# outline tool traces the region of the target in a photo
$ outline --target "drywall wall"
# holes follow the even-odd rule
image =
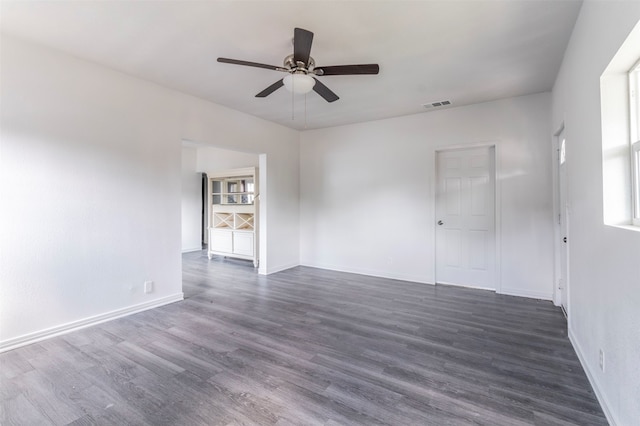
[[[185,116],[182,133],[186,135],[186,139],[218,148],[247,153],[259,153],[260,215],[260,261],[259,272],[264,275],[299,265],[299,132],[195,98],[190,98],[191,102],[185,105],[183,112]]]
[[[202,173],[197,173],[197,149],[193,147],[188,147],[182,146],[181,189],[181,224],[182,252],[201,250],[202,242],[202,218],[201,214],[202,210]]]
[[[261,154],[269,185],[263,199],[268,239],[260,242],[268,247],[268,256],[263,256],[261,267],[263,273],[284,268],[298,263],[298,132],[146,82],[62,53],[3,35],[1,56],[2,80],[0,195],[2,199],[0,222],[2,262],[0,268],[0,350],[51,334],[181,298],[181,143],[183,139]],[[145,280],[154,280],[154,293],[144,294],[142,289]]]
[[[301,137],[301,232],[300,236],[301,264],[428,283],[434,283],[434,234],[435,230],[434,171],[436,149],[473,144],[495,144],[497,159],[498,218],[500,265],[498,272],[502,292],[520,295],[551,299],[553,291],[551,164],[550,95],[547,93],[348,126],[302,132]]]
[[[125,310],[136,306],[178,300],[182,297],[180,259],[180,136],[175,125],[164,118],[178,114],[173,94],[45,49],[16,42],[2,36],[1,183],[2,193],[1,226],[2,266],[0,281],[0,339],[2,343],[35,335],[46,330]],[[154,280],[154,292],[145,295],[142,288],[145,280]]]
[[[569,289],[569,321],[570,337],[613,425],[637,425],[640,418],[640,265],[640,232],[604,225],[603,213],[602,134],[600,114],[600,76],[640,18],[640,3],[586,1],[583,5],[553,91],[553,128],[557,129],[564,124],[567,141],[567,162],[570,216]],[[605,372],[599,369],[599,349],[605,351]]]
[[[197,150],[197,171],[206,173],[229,169],[251,167],[259,167],[259,159],[258,155],[254,154],[211,147],[199,147]]]

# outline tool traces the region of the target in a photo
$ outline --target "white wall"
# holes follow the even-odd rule
[[[248,153],[259,153],[259,184],[261,189],[260,200],[260,260],[259,273],[267,274],[299,265],[299,132],[241,113],[226,109],[217,105],[191,97],[192,101],[185,109],[186,119],[183,132],[188,140],[211,145],[217,148]],[[227,112],[222,116],[221,111]]]
[[[182,252],[201,250],[202,230],[202,219],[201,215],[202,207],[202,173],[196,172],[197,162],[197,149],[193,147],[188,147],[182,146],[182,165],[181,169],[182,173],[181,200],[181,222]]]
[[[254,167],[259,167],[259,158],[257,154],[246,153],[224,149],[220,149],[212,147],[199,147],[197,150],[197,171],[207,173],[237,168]]]
[[[569,269],[570,273],[569,316],[570,337],[613,425],[637,425],[640,417],[640,232],[604,225],[603,214],[602,148],[600,110],[600,76],[640,17],[640,2],[610,2],[586,1],[583,5],[553,91],[553,129],[559,128],[564,121],[567,140],[567,161],[571,218]],[[601,372],[599,366],[599,349],[605,350],[605,372]]]
[[[181,298],[181,139],[186,139],[249,152],[264,153],[270,186],[263,196],[268,230],[268,257],[262,259],[264,271],[276,270],[298,263],[298,132],[107,69],[86,61],[3,35],[1,57],[2,81],[0,192],[1,196],[0,349],[83,324]],[[143,281],[155,280],[155,291],[149,295],[142,292]]]
[[[499,272],[502,292],[551,299],[553,291],[551,164],[550,95],[547,93],[360,124],[303,132],[301,136],[301,233],[300,238],[301,264],[428,283],[434,283],[434,234],[435,230],[434,203],[435,149],[467,144],[492,143],[497,146],[498,190],[501,202],[497,209],[501,239],[501,268]]]

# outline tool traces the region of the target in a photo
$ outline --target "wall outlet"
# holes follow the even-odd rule
[[[606,371],[605,370],[605,357],[604,352],[601,348],[599,351],[599,365],[602,372]]]
[[[144,293],[149,293],[153,292],[153,281],[145,281],[144,284]]]

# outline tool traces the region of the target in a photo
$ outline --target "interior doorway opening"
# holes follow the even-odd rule
[[[190,141],[182,141],[182,186],[181,215],[182,253],[201,251],[206,255],[205,251],[210,243],[209,238],[209,228],[213,226],[210,194],[209,177],[229,170],[245,168],[256,168],[256,175],[266,176],[266,154],[249,153],[210,146]],[[260,235],[266,236],[266,229],[259,213],[265,208],[263,203],[255,202],[256,218],[255,226],[256,234],[254,239],[256,258],[260,257],[266,259],[266,245]],[[265,178],[260,190],[265,192],[267,183]]]
[[[569,238],[569,226],[570,212],[568,198],[568,183],[567,162],[569,153],[568,150],[568,142],[563,125],[555,135],[556,154],[555,157],[555,196],[556,200],[555,205],[556,228],[555,237],[556,266],[555,271],[556,275],[555,292],[554,302],[561,307],[566,317],[569,318],[569,266],[568,268],[570,239]]]

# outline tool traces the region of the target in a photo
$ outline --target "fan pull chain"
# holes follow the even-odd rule
[[[307,126],[307,95],[305,92],[304,99],[304,127],[306,130]]]
[[[295,107],[294,103],[295,83],[295,79],[293,79],[292,82],[291,101],[292,111],[292,121],[294,121],[295,117]]]

